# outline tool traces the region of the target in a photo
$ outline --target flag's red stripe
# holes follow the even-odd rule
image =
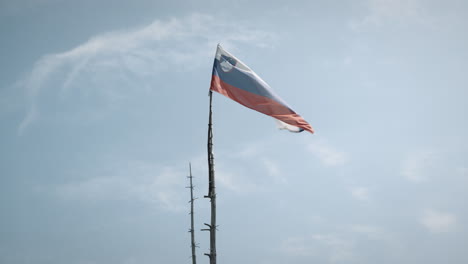
[[[247,107],[267,115],[271,116],[288,124],[302,128],[314,134],[313,128],[299,115],[284,105],[272,99],[252,93],[228,84],[222,81],[217,75],[213,75],[212,77],[210,89],[223,95]]]

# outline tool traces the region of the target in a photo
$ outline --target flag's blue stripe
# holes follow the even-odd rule
[[[266,97],[286,106],[286,107],[290,108],[285,102],[271,92],[268,87],[265,87],[265,85],[257,81],[257,77],[248,72],[240,70],[234,66],[230,71],[226,72],[221,69],[220,63],[216,58],[215,60],[213,70],[213,75],[217,75],[222,80],[226,83],[246,91],[260,96]]]

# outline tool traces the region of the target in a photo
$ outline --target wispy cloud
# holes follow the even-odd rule
[[[224,161],[217,164],[217,178],[218,176],[220,186],[239,194],[253,192],[264,191],[280,184],[286,183],[287,181],[280,169],[278,164],[266,157],[262,157],[258,156],[254,159],[241,158],[240,156],[234,156],[218,153],[218,156]]]
[[[379,226],[364,224],[366,225],[355,225],[340,227],[335,226],[334,231],[304,235],[293,236],[286,238],[280,246],[280,250],[290,258],[299,257],[315,258],[315,262],[326,263],[360,263],[363,257],[368,252],[362,252],[361,245],[369,243],[370,240],[373,243],[384,243],[389,250],[396,250],[399,243],[391,233]]]
[[[347,262],[353,258],[353,248],[354,244],[350,241],[335,235],[331,235],[314,235],[312,238],[316,241],[321,243],[326,246],[330,249],[330,260],[332,263],[343,262]]]
[[[85,94],[100,98],[109,104],[114,104],[139,89],[153,89],[157,74],[167,70],[176,71],[189,71],[206,64],[212,57],[216,44],[220,42],[226,46],[232,48],[242,43],[250,45],[265,46],[271,42],[272,34],[248,27],[238,23],[225,22],[212,16],[200,14],[193,14],[185,17],[166,20],[157,20],[149,25],[128,30],[104,33],[93,37],[86,42],[68,51],[46,55],[36,62],[31,71],[22,82],[26,88],[29,102],[29,108],[28,112],[18,128],[18,134],[23,133],[33,122],[39,118],[41,111],[41,95],[46,90],[52,90],[56,97],[48,100],[62,100],[69,98],[72,90],[81,95]]]
[[[466,167],[460,167],[456,169],[457,173],[461,176],[468,179],[468,168]]]
[[[250,142],[242,147],[216,153],[217,154],[216,169],[217,176],[220,187],[225,188],[238,194],[244,194],[254,192],[265,191],[275,187],[281,184],[287,184],[286,172],[281,167],[280,163],[269,155],[268,150],[275,142],[268,140],[263,140],[256,142]]]
[[[360,19],[354,20],[350,23],[351,28],[358,31],[368,28],[373,28],[388,24],[392,24],[393,25],[402,23],[404,24],[410,21],[421,23],[425,23],[424,9],[421,1],[417,0],[364,0],[366,8],[367,6],[368,13]]]
[[[292,256],[313,256],[317,254],[316,250],[312,249],[310,243],[307,238],[301,237],[290,237],[283,241],[283,242],[281,246],[281,250],[285,253]]]
[[[453,214],[446,212],[439,211],[431,209],[427,209],[424,213],[419,222],[432,233],[443,233],[448,232],[454,230],[457,224],[457,217]]]
[[[348,263],[354,256],[353,252],[354,244],[353,242],[335,234],[315,234],[310,236],[294,237],[287,238],[281,245],[281,251],[292,257],[309,257],[321,255],[321,256],[326,255],[327,259],[330,263]]]
[[[98,172],[88,172],[91,174],[98,174],[93,177],[82,180],[73,181],[55,186],[55,193],[63,199],[74,200],[84,202],[100,202],[122,200],[137,201],[153,205],[166,210],[173,211],[181,211],[185,209],[186,205],[187,196],[180,196],[181,192],[185,189],[187,172],[171,167],[163,167],[150,163],[137,161],[135,162],[129,162],[125,165],[119,164]]]
[[[369,189],[361,186],[362,187],[352,187],[350,191],[352,196],[356,199],[362,201],[368,201],[370,198],[369,193]]]
[[[282,184],[287,183],[287,179],[284,174],[284,173],[280,168],[280,164],[271,159],[264,156],[261,160],[262,163],[269,176],[272,178],[274,183],[278,184],[278,183]]]
[[[436,156],[433,151],[423,150],[425,151],[419,151],[409,154],[403,162],[402,167],[401,174],[409,180],[416,183],[426,181],[431,173],[431,170],[435,167]]]
[[[320,160],[322,164],[328,167],[332,167],[341,166],[347,163],[349,159],[349,155],[345,152],[337,149],[324,141],[318,140],[308,145],[308,150],[313,154]]]
[[[247,173],[231,172],[225,169],[218,169],[218,172],[216,176],[218,182],[220,186],[238,194],[248,193],[258,191],[262,189],[259,185],[252,181],[248,180]]]
[[[372,240],[384,240],[388,241],[392,239],[392,237],[389,232],[380,227],[371,225],[355,225],[351,226],[350,231],[354,233],[364,235],[367,239]]]

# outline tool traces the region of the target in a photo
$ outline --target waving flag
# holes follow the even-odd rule
[[[210,90],[217,92],[247,107],[277,119],[278,128],[288,130],[292,132],[301,132],[305,130],[314,133],[313,128],[285,102],[272,91],[268,84],[264,81],[254,72],[247,66],[235,57],[226,51],[219,45],[218,45],[214,63]]]

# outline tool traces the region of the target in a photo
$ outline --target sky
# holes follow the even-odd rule
[[[209,233],[197,231],[209,222],[207,164],[208,92],[215,50],[218,43],[250,67],[315,128],[316,133],[291,133],[277,129],[273,119],[246,108],[218,94],[213,94],[214,150],[216,169],[218,218],[217,249],[219,264],[391,263],[468,263],[468,109],[466,101],[468,97],[468,2],[460,0],[224,1],[92,0],[0,0],[0,264],[108,264],[191,263],[188,178],[190,162],[195,186],[195,220],[198,263],[208,263]]]

